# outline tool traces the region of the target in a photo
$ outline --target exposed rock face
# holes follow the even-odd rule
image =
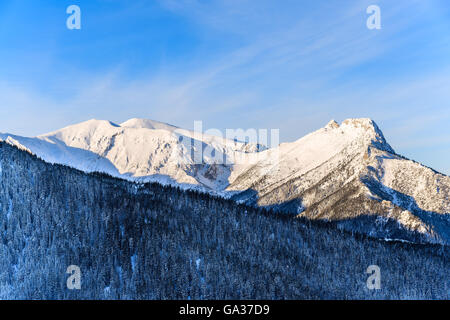
[[[326,126],[325,128],[330,129],[334,129],[339,127],[339,125],[335,120],[331,120]]]
[[[232,182],[227,190],[252,190],[233,195],[236,200],[263,206],[267,206],[297,214],[312,219],[323,219],[340,222],[344,227],[362,229],[365,233],[388,238],[396,237],[416,240],[408,232],[413,231],[424,236],[420,240],[449,243],[450,239],[450,177],[444,175],[397,155],[387,142],[376,124],[371,119],[351,119],[343,122],[341,126],[330,123],[325,127],[291,144],[280,145],[280,160],[278,164],[269,168],[262,162],[245,171]],[[356,226],[355,221],[362,221]]]

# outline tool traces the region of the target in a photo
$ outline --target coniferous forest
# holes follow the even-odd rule
[[[231,201],[204,194],[156,184],[137,184],[100,174],[88,174],[60,165],[49,164],[25,152],[0,141],[0,299],[448,299],[450,295],[449,278],[449,249],[445,246],[388,242],[346,232],[324,222],[313,222],[262,209],[246,207]],[[68,290],[66,269],[71,265],[79,266],[81,273],[81,289]],[[369,275],[365,270],[371,265],[379,265],[381,273],[381,289],[369,290],[366,284]]]

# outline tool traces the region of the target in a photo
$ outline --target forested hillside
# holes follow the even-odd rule
[[[347,233],[327,224],[298,219],[291,216],[238,205],[234,202],[194,192],[153,184],[140,185],[98,174],[86,174],[65,166],[48,164],[27,153],[0,141],[0,298],[5,299],[383,299],[388,298],[449,299],[449,249],[445,246],[387,242]],[[365,272],[369,265],[378,265],[381,270],[381,290],[369,290],[365,284],[368,276]],[[66,286],[68,265],[78,265],[81,270],[81,290],[69,290]]]

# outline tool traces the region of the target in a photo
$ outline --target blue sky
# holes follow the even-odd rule
[[[450,175],[450,3],[445,0],[399,0],[395,1],[363,0],[284,1],[252,0],[164,0],[158,1],[76,0],[2,0],[0,4],[0,131],[30,136],[47,132],[92,118],[107,119],[119,123],[134,117],[149,118],[192,129],[194,120],[204,120],[204,128],[280,128],[281,141],[293,141],[307,133],[323,126],[331,119],[341,121],[347,118],[370,117],[377,122],[396,151]],[[73,4],[80,6],[82,14],[82,30],[67,30],[66,25],[66,8]],[[373,3],[381,7],[382,30],[368,30],[366,8]]]

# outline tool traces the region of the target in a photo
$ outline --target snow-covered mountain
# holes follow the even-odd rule
[[[264,160],[251,166],[235,177],[226,190],[247,190],[234,195],[234,199],[261,206],[267,206],[313,219],[324,219],[334,221],[340,221],[343,226],[350,229],[361,228],[367,233],[377,236],[386,236],[386,229],[396,229],[388,234],[406,237],[396,227],[426,235],[427,240],[450,243],[450,178],[422,165],[396,154],[392,148],[386,141],[378,126],[370,119],[348,119],[340,125],[333,120],[323,128],[292,143],[281,144],[277,150],[280,156],[279,161],[276,165],[267,165]],[[268,149],[265,153],[274,152]]]
[[[345,228],[357,229],[375,236],[407,239],[410,231],[424,236],[428,241],[450,243],[450,177],[446,176],[397,154],[387,142],[377,125],[370,119],[347,119],[340,125],[333,120],[322,128],[292,143],[284,143],[275,148],[265,150],[260,146],[193,132],[151,120],[131,119],[119,125],[106,121],[92,120],[34,138],[27,138],[1,133],[0,138],[20,148],[28,150],[49,162],[65,164],[88,172],[101,171],[116,176],[146,181],[156,181],[203,189],[253,205],[264,206],[310,218],[337,221]],[[250,155],[254,161],[236,164],[231,161],[216,162],[217,159],[233,158],[237,155]]]
[[[0,138],[20,148],[25,149],[37,155],[47,162],[65,164],[86,172],[104,172],[114,176],[141,181],[155,181],[165,184],[176,184],[191,188],[196,187],[211,190],[222,190],[229,184],[228,179],[232,168],[226,158],[232,155],[250,153],[265,148],[260,145],[245,143],[204,134],[199,134],[160,122],[143,119],[131,119],[119,125],[105,120],[91,120],[64,128],[60,130],[32,138],[21,137],[8,134],[0,134]]]

